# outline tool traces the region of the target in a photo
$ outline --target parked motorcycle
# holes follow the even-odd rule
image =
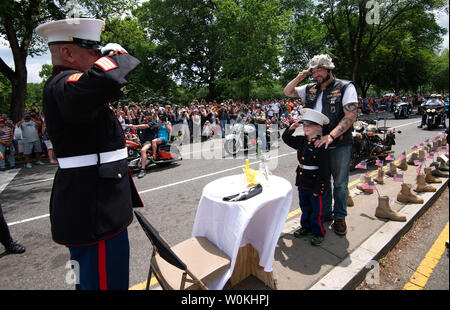
[[[431,129],[438,128],[441,124],[442,126],[442,118],[445,117],[445,107],[443,106],[431,105],[425,105],[424,104],[423,109],[425,120],[425,126],[426,124],[428,130],[433,130]]]
[[[157,158],[155,161],[153,158],[153,152],[151,148],[147,151],[146,169],[152,165],[155,164],[159,166],[167,165],[177,161],[182,160],[181,154],[178,148],[174,144],[169,143],[162,145],[158,145],[157,152]],[[131,171],[140,169],[142,164],[141,155],[142,144],[134,141],[127,140],[126,145],[128,153],[128,165]]]
[[[257,127],[251,123],[251,118],[245,115],[239,115],[236,120],[231,129],[229,134],[225,136],[224,143],[224,148],[227,153],[233,156],[242,151],[247,151],[253,148],[255,149],[259,146],[263,146],[262,142],[261,137],[257,137]],[[276,126],[270,126],[266,131],[266,148],[268,151],[273,143],[281,138]],[[271,137],[276,137],[279,139],[273,138],[271,139]]]
[[[409,103],[405,102],[399,102],[394,104],[393,111],[395,119],[404,118],[409,118],[409,110],[408,112]]]
[[[353,139],[350,168],[350,171],[355,170],[355,166],[362,161],[366,161],[367,164],[373,164],[378,159],[383,160],[390,154],[395,153],[392,150],[392,145],[395,145],[395,129],[389,129],[389,127],[377,127],[374,120],[369,123],[361,121],[356,121],[353,126],[354,130],[352,133]],[[397,133],[401,133],[401,131],[396,131]]]

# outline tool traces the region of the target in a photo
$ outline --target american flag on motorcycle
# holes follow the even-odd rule
[[[417,145],[415,145],[411,147],[411,150],[415,151],[413,150],[418,150],[418,149]]]
[[[378,160],[377,158],[375,165],[381,167],[383,167],[383,161],[382,160]]]
[[[404,152],[399,156],[399,160],[405,159],[406,157],[406,152]]]

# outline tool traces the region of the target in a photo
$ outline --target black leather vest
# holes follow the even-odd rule
[[[330,119],[330,123],[323,126],[323,135],[330,133],[339,123],[345,114],[343,109],[342,100],[344,96],[344,93],[348,85],[352,83],[351,81],[341,80],[335,78],[333,82],[331,82],[323,92],[322,99],[322,113]],[[314,109],[316,105],[317,99],[322,92],[322,91],[317,83],[307,84],[305,100],[306,104],[306,108]],[[334,147],[344,145],[352,145],[352,127],[334,141],[329,147]]]

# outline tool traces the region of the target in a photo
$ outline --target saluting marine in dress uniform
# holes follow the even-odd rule
[[[323,224],[324,218],[322,197],[325,193],[328,167],[327,152],[324,146],[319,147],[315,147],[315,141],[320,138],[318,134],[321,130],[323,125],[329,123],[329,119],[323,114],[317,111],[306,108],[302,110],[302,118],[294,123],[286,129],[282,136],[283,141],[289,146],[297,150],[297,156],[299,164],[296,170],[296,185],[299,191],[299,202],[302,213],[300,223],[302,227],[293,234],[297,237],[309,235],[313,235],[311,243],[317,246],[323,242],[325,235],[325,228]],[[296,136],[292,136],[299,123],[303,123],[304,135]]]
[[[48,43],[52,54],[53,73],[44,86],[43,105],[49,136],[52,142],[59,166],[54,179],[50,203],[50,216],[52,237],[55,242],[68,246],[72,260],[79,265],[79,275],[77,289],[128,289],[129,271],[129,245],[127,227],[133,221],[132,208],[143,206],[132,179],[127,163],[127,152],[123,130],[113,111],[109,107],[109,102],[116,100],[122,95],[120,89],[127,83],[126,76],[141,62],[128,54],[119,44],[108,44],[103,48],[99,45],[100,35],[105,22],[95,19],[70,19],[46,23],[36,28],[37,34],[48,39]]]

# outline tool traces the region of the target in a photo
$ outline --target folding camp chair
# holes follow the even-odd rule
[[[163,289],[173,290],[178,289],[182,290],[187,289],[208,289],[205,284],[218,275],[226,271],[230,264],[230,258],[206,238],[202,237],[192,237],[176,245],[171,247],[151,224],[146,219],[139,211],[134,211],[137,219],[153,246],[146,288],[148,290],[152,274],[154,273],[157,280]]]

